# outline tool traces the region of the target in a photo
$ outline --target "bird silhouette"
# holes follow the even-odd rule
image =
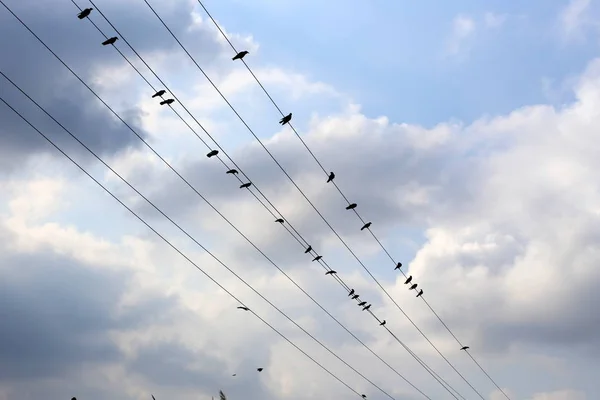
[[[263,371],[263,368],[257,368],[258,373],[259,372]]]
[[[289,123],[289,122],[292,118],[292,113],[290,113],[282,118],[279,122],[281,125],[285,125],[285,124]]]
[[[420,290],[416,297],[418,298],[419,297],[423,295],[423,291],[421,288]]]
[[[234,373],[232,376],[235,377],[237,374]]]
[[[152,98],[159,97],[163,96],[166,92],[165,90],[160,90],[157,92],[153,95],[152,94]]]
[[[167,99],[165,100],[160,102],[159,104],[162,105],[169,105],[173,103],[174,101],[174,99]]]
[[[335,176],[334,172],[330,172],[330,175],[329,173],[328,179],[326,183],[328,183],[334,180]]]
[[[364,308],[363,306],[363,311],[364,311],[368,310],[371,306],[371,304],[366,305]]]
[[[240,189],[244,188],[248,188],[253,184],[250,182],[249,182],[242,184],[240,187]]]
[[[338,273],[334,270],[331,270],[329,271],[328,271],[324,274],[327,275],[337,274]]]
[[[102,42],[102,44],[103,46],[114,44],[118,39],[118,37],[112,37]]]
[[[352,296],[352,300],[359,298],[359,296],[360,295],[356,294]]]
[[[417,288],[416,287],[419,285],[415,283],[416,284],[411,285],[409,289],[409,290],[413,290]]]
[[[412,278],[412,275],[411,275],[406,279],[405,284],[409,284],[412,280],[413,276]]]
[[[323,258],[321,257],[323,256],[319,255],[312,260],[313,262],[316,261],[317,261]]]
[[[372,224],[372,222],[368,222],[366,223],[362,226],[360,230],[362,231],[369,228]]]
[[[304,254],[308,253],[312,251],[312,247],[310,244],[305,251],[304,253],[306,253]]]
[[[365,399],[368,397],[364,394],[360,395],[363,396],[361,397]]]
[[[463,351],[468,349],[471,347],[467,346],[462,347],[460,350],[464,350]]]
[[[80,19],[83,19],[90,15],[90,14],[93,9],[94,8],[87,8],[83,10],[76,16]]]
[[[282,224],[285,222],[283,218],[279,218],[274,221]]]
[[[235,169],[231,169],[227,171],[226,174],[238,174],[238,171]]]
[[[249,308],[248,308],[244,306],[238,306],[237,309],[240,309],[245,311],[249,311]]]
[[[73,396],[71,400],[78,400],[74,397]]]
[[[346,210],[351,210],[356,208],[357,206],[356,202],[351,204],[346,207]]]
[[[242,59],[250,52],[246,51],[242,51],[238,53],[231,59],[233,60]]]
[[[210,158],[217,155],[220,152],[217,150],[214,150],[210,151],[207,155],[208,158]]]
[[[358,306],[362,306],[361,307],[367,304],[367,302],[365,301],[361,301],[363,302],[358,303]]]
[[[353,295],[354,295],[355,291],[355,289],[351,289],[348,295],[349,297]]]
[[[386,320],[384,320],[378,325],[383,326],[386,324]]]
[[[396,268],[395,266],[394,270],[398,270],[402,267],[402,263],[400,262],[398,262]]]

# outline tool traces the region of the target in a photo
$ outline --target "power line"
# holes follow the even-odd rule
[[[239,169],[239,167],[201,124],[197,120],[177,97],[139,54],[119,31],[102,12],[92,0],[90,2],[115,31],[119,36],[131,49],[146,66],[158,80],[162,83],[164,88],[170,91],[173,96],[182,106],[186,111],[195,121],[206,134],[212,139],[215,144],[235,166]],[[304,247],[308,246],[308,243],[288,220],[288,224],[298,237],[295,237],[285,224],[284,226],[289,233],[302,245],[301,241],[304,241]],[[451,366],[457,374],[461,375],[447,359],[443,355],[414,323],[405,313],[405,315],[408,319],[436,350]],[[150,86],[155,92],[156,90],[152,85],[141,73],[114,44],[112,44],[119,53]],[[431,370],[430,374],[433,372],[432,376],[440,378],[442,382],[436,378],[442,386],[447,385],[463,398],[455,389],[450,386],[430,368],[428,366],[424,365],[427,371]],[[285,219],[281,213],[260,190],[259,188],[255,186],[257,190],[281,217]],[[210,146],[208,146],[179,114],[169,105],[178,116],[206,146],[210,149]],[[335,278],[348,292],[350,290],[349,286],[344,283],[337,275]],[[96,29],[106,38],[109,37],[88,17]],[[408,347],[407,351],[423,366],[423,361],[419,359]],[[331,269],[324,260],[319,260],[319,262],[326,270]],[[271,210],[267,208],[265,204],[253,193],[254,197],[274,216]],[[74,0],[71,0],[74,5],[81,11],[81,9]],[[250,181],[250,179],[240,168],[240,172]],[[224,162],[217,156],[222,163],[228,168]],[[397,336],[393,335],[397,341]]]
[[[20,113],[9,104],[0,96],[1,101],[21,118],[47,141],[64,156],[75,165],[91,179],[132,214],[141,222],[178,253],[197,269],[201,272],[221,289],[240,304],[246,307],[244,303],[206,272],[161,234],[134,211],[125,204],[115,195],[89,173],[79,164],[69,156],[47,136],[43,133],[30,122]],[[299,347],[282,333],[251,309],[248,310],[265,324],[312,361],[322,369],[354,393],[362,398],[362,395],[330,371]],[[205,251],[218,262],[227,268],[223,262],[222,262],[204,247]]]
[[[242,62],[274,106],[283,117],[283,112],[243,58]],[[196,0],[200,5],[236,54],[238,51],[213,17],[201,0]],[[288,124],[294,133],[299,139],[303,145],[310,154],[321,169],[328,176],[329,174],[320,161],[306,143],[290,122]],[[462,343],[455,335],[427,301],[424,296],[421,296],[422,300],[433,313],[440,322],[453,337],[460,347],[464,347]],[[468,355],[496,387],[503,393],[506,398],[510,400],[508,396],[503,390],[466,349],[465,351]],[[395,266],[397,262],[392,256],[369,226],[368,229],[373,237]],[[336,183],[332,181],[333,185],[348,204],[351,203]],[[360,215],[356,209],[353,210],[362,223],[365,224],[365,220]],[[406,274],[401,270],[402,274],[406,277]]]

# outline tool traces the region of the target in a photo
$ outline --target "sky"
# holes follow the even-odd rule
[[[455,399],[413,358],[400,341],[466,399],[513,400],[592,400],[598,391],[599,328],[600,199],[598,125],[600,121],[600,3],[591,0],[407,2],[379,1],[206,0],[204,4],[237,48],[250,51],[245,60],[284,113],[293,112],[293,126],[345,194],[393,257],[424,291],[424,297],[502,390],[498,389],[470,359],[427,306],[404,283],[405,278],[355,216],[289,126],[276,123],[282,117],[246,69],[195,0],[148,1],[252,130],[236,116],[143,0],[74,0],[81,8],[94,7],[89,19],[78,20],[76,4],[61,0],[2,0],[88,87],[55,58],[3,5],[0,9],[0,227],[0,400],[48,398],[90,400],[209,399],[223,390],[230,399],[287,399],[348,398],[366,393],[368,399]],[[399,341],[357,306],[285,229],[292,226],[363,299]],[[205,157],[215,141],[271,204],[264,207],[214,158]],[[170,110],[151,95],[163,86],[122,39],[130,43],[178,99]],[[130,209],[123,207],[5,104],[12,107]],[[111,47],[101,42],[116,34],[99,10],[123,36]],[[292,183],[251,133],[255,134],[297,185]],[[271,206],[285,217],[285,226],[274,223]],[[71,137],[68,131],[94,152],[102,162]],[[245,303],[255,314],[235,308]],[[119,49],[147,81],[115,50]]]

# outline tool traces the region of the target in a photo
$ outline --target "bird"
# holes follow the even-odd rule
[[[365,301],[361,301],[363,302],[358,303],[358,306],[362,306],[361,307],[367,304],[367,302]]]
[[[239,59],[243,59],[249,52],[247,51],[242,51],[238,53],[231,59],[234,60]]]
[[[207,155],[208,158],[210,158],[218,154],[220,152],[217,150],[214,150],[210,151]]]
[[[74,397],[73,396],[71,400],[78,400]]]
[[[386,320],[384,320],[378,325],[383,326],[386,324]]]
[[[248,188],[253,184],[250,182],[249,182],[242,184],[240,187],[240,189],[244,188]]]
[[[83,10],[76,16],[80,19],[83,19],[90,15],[90,14],[93,9],[94,8],[87,8]]]
[[[413,276],[412,278],[412,275],[411,275],[406,279],[405,284],[409,284],[412,280]]]
[[[368,310],[371,306],[371,304],[366,305],[364,308],[363,306],[363,311]]]
[[[413,290],[417,288],[416,287],[419,285],[415,283],[416,284],[414,284],[411,286],[410,286],[409,290]]]
[[[308,253],[312,251],[312,247],[310,244],[305,251],[304,253],[306,253],[304,254]]]
[[[351,210],[357,207],[357,204],[356,203],[352,203],[346,207],[346,210]]]
[[[328,271],[324,274],[327,275],[337,274],[338,273],[334,270],[331,270],[329,271]]]
[[[249,308],[248,308],[244,306],[238,306],[237,309],[240,309],[245,311],[249,311]]]
[[[349,297],[355,294],[355,289],[351,289],[348,295]]]
[[[167,99],[165,100],[160,102],[159,104],[162,105],[169,105],[173,103],[174,101],[174,99]]]
[[[290,113],[284,117],[278,122],[282,125],[284,125],[289,122],[292,118],[292,113]]]
[[[471,347],[467,346],[462,347],[460,350],[464,350],[463,351],[468,349]]]
[[[323,256],[319,255],[312,260],[313,262],[316,261],[317,261],[323,258],[321,257]]]
[[[227,171],[226,174],[238,174],[238,171],[235,169],[231,169]]]
[[[237,374],[233,373],[235,374],[231,375],[235,377]]]
[[[369,228],[372,224],[372,222],[368,222],[364,225],[363,226],[360,230],[362,231]]]
[[[152,98],[159,97],[163,96],[166,92],[165,90],[160,90],[157,92],[153,95],[152,94]]]
[[[402,267],[402,263],[400,262],[398,262],[396,268],[395,266],[394,270],[398,270]]]
[[[359,298],[359,296],[360,295],[356,294],[352,296],[352,300]]]
[[[334,180],[335,176],[334,172],[330,172],[330,175],[329,173],[328,179],[326,183],[328,183]]]
[[[275,220],[275,222],[283,224],[285,222],[283,218],[279,218]]]
[[[118,37],[112,37],[102,42],[102,45],[106,46],[107,45],[114,44],[118,39]]]
[[[416,297],[418,298],[418,297],[422,296],[423,292],[423,291],[421,288],[420,290]]]
[[[262,366],[261,368],[257,368],[258,373],[259,372],[263,371],[263,370]]]
[[[360,395],[363,396],[361,397],[365,399],[368,397],[364,394]]]

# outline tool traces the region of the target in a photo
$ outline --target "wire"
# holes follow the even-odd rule
[[[239,52],[205,6],[202,0],[197,1],[236,54]],[[283,112],[243,58],[242,62],[269,99],[282,116],[284,116]],[[288,124],[294,133],[299,139],[303,145],[313,158],[318,165],[327,176],[329,174],[320,161],[306,143],[290,122]],[[460,347],[464,346],[437,313],[426,300],[424,296],[421,296],[422,299],[440,322],[453,337]],[[510,400],[508,396],[503,390],[474,358],[468,351],[465,351],[480,369],[499,390],[503,393],[506,398]],[[367,228],[373,237],[394,264],[397,265],[397,262],[375,234],[370,227]],[[333,185],[348,204],[351,203],[336,183],[332,181]],[[364,226],[366,222],[360,215],[356,209],[353,210]],[[405,271],[401,271],[405,277],[406,277]]]
[[[90,0],[90,2],[115,31],[119,36],[131,49],[153,74],[163,85],[166,89],[170,91],[173,96],[196,122],[201,128],[213,141],[218,147],[229,159],[239,170],[239,167],[229,156],[225,151],[208,132],[195,118],[184,105],[147,63],[131,45],[127,40],[102,12],[94,2]],[[284,225],[286,229],[292,236],[296,240],[302,245],[303,240],[305,249],[308,243],[302,236],[293,226],[292,224],[288,222],[292,230],[296,233],[297,237]],[[150,86],[155,92],[156,90],[149,82],[141,73],[138,69],[133,66],[133,65],[121,51],[113,44],[113,46],[119,53]],[[274,209],[281,217],[285,219],[281,213],[257,187],[256,188],[257,190]],[[351,289],[340,278],[336,276],[335,279],[348,291]],[[95,28],[106,38],[109,37],[88,17]],[[192,131],[197,137],[198,135],[173,108],[169,105],[176,113],[179,117]],[[327,270],[331,269],[324,260],[319,260],[319,263]],[[418,359],[410,349],[406,349],[419,363],[423,364],[422,360]],[[273,214],[259,198],[253,193],[254,197],[274,216]],[[430,370],[436,375],[431,375],[440,378],[432,369],[425,365],[426,370]],[[74,5],[81,11],[81,9],[74,0],[71,0]],[[447,386],[447,383],[442,379],[443,383],[438,380],[438,382],[444,386],[444,382]],[[246,177],[250,181],[251,181],[249,177],[240,169],[240,170]],[[210,149],[206,142],[200,138],[201,141]],[[450,388],[456,392],[456,390],[450,386]],[[222,163],[226,165],[223,161],[219,158]],[[459,394],[460,398],[462,396]],[[458,371],[454,370],[458,373]]]
[[[132,214],[141,222],[197,269],[201,272],[221,289],[240,304],[246,307],[244,303],[206,272],[161,234],[134,211],[125,204],[115,195],[89,173],[79,164],[69,156],[47,136],[37,128],[9,104],[0,96],[1,101],[21,118],[47,141],[64,156],[74,164],[91,179]],[[362,398],[362,395],[330,371],[299,347],[282,333],[251,309],[248,310],[265,324],[312,361],[322,369],[353,392]],[[205,248],[203,249],[219,263],[227,268],[224,263]]]

